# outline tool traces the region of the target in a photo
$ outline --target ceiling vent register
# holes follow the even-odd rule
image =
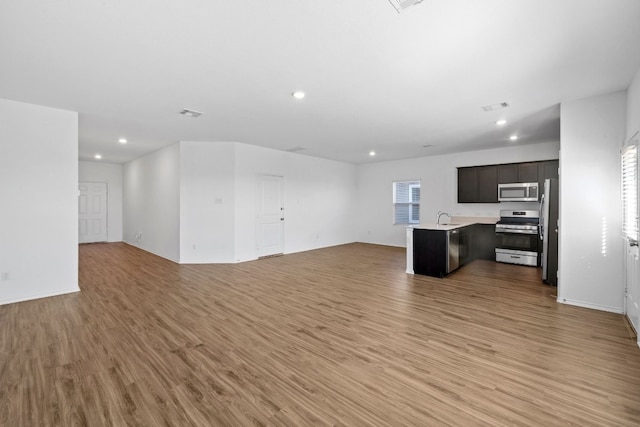
[[[204,113],[193,110],[188,109],[184,109],[180,111],[179,114],[190,117],[195,118],[199,117]]]
[[[421,3],[423,0],[389,0],[389,1],[394,7],[397,11],[399,13],[408,8],[417,4]]]
[[[509,107],[509,103],[507,102],[503,102],[499,103],[480,107],[486,112],[493,111]]]

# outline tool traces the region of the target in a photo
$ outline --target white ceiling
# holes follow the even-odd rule
[[[122,163],[178,141],[235,141],[283,150],[304,147],[299,153],[356,163],[439,154],[511,145],[508,136],[517,132],[520,144],[559,140],[559,102],[626,89],[640,66],[640,0],[427,0],[398,14],[388,0],[57,0],[0,0],[0,97],[80,112],[80,159],[89,160],[99,151],[106,162]],[[512,106],[499,111],[485,112],[480,107],[505,101]],[[177,114],[183,107],[204,112],[197,120]],[[291,98],[291,91],[303,89],[308,96],[300,101]],[[500,129],[493,122],[502,117],[510,122]],[[116,142],[122,136],[130,141],[124,146]],[[371,149],[378,153],[374,159],[368,156]]]

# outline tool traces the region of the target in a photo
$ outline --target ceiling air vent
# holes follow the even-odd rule
[[[397,11],[399,13],[405,9],[409,7],[417,4],[422,2],[424,0],[389,0],[389,1],[394,7]]]
[[[180,111],[179,114],[186,116],[195,118],[199,117],[204,113],[193,110],[188,109],[184,109]]]
[[[499,103],[485,106],[480,107],[486,112],[497,110],[509,107],[509,103],[505,102],[503,102]]]

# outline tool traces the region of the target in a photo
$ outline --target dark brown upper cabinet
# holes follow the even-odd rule
[[[558,160],[479,166],[458,168],[458,203],[498,203],[497,187],[498,183],[515,183],[538,182],[540,195],[543,190],[544,180],[548,178],[558,178]]]
[[[518,164],[503,164],[497,166],[498,174],[498,183],[512,183],[517,182],[518,178]]]
[[[529,162],[527,163],[519,163],[518,166],[518,182],[524,183],[533,182],[538,182],[538,162]]]
[[[486,166],[481,166],[477,167],[477,191],[476,189],[477,202],[482,203],[494,203],[498,202],[497,187],[497,167],[493,165]]]
[[[497,166],[498,170],[498,183],[515,183],[538,182],[538,162],[529,162],[525,163],[502,164]]]
[[[544,190],[544,183],[545,179],[555,178],[556,180],[559,176],[559,160],[552,160],[550,161],[538,162],[538,176],[539,190],[539,194],[542,194]]]
[[[486,165],[488,166],[464,167],[458,168],[458,203],[497,203],[497,167],[494,165]]]
[[[477,174],[476,167],[463,167],[458,169],[458,203],[475,203],[477,198],[476,196],[477,190]]]

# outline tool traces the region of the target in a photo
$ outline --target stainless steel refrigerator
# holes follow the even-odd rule
[[[540,216],[540,238],[542,241],[542,252],[541,256],[542,272],[542,279],[546,284],[557,286],[558,259],[559,199],[559,184],[557,179],[546,179],[544,183],[544,191],[541,197]]]

